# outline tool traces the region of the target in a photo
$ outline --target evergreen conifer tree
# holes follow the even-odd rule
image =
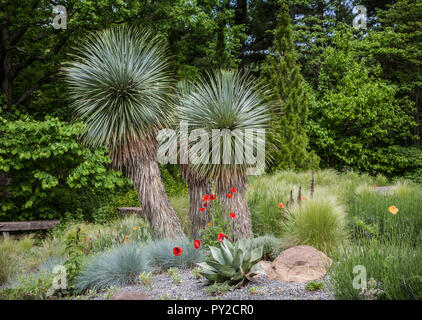
[[[307,118],[308,111],[307,100],[307,93],[308,87],[300,73],[300,68],[297,59],[290,20],[288,3],[284,2],[280,13],[278,26],[274,31],[274,40],[273,47],[263,65],[263,79],[272,87],[274,102],[274,114],[271,126],[272,130],[269,139],[273,148],[270,159],[271,163],[270,170],[294,168],[299,168],[304,169],[318,166],[319,160],[315,153],[308,151],[308,138],[305,131],[305,125]]]

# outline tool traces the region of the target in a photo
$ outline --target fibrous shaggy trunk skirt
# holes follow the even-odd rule
[[[183,230],[176,214],[170,203],[169,199],[166,193],[162,182],[158,165],[156,160],[148,159],[139,159],[137,162],[137,166],[132,171],[131,176],[138,194],[143,211],[151,227],[154,236],[160,238],[179,238],[184,236]]]
[[[201,198],[205,195],[211,195],[211,184],[209,180],[204,178],[200,178],[193,170],[189,165],[180,165],[180,170],[181,174],[185,180],[188,185],[189,201],[190,202],[189,209],[189,214],[192,225],[192,236],[195,240],[200,238],[200,232],[211,220],[211,213],[212,202],[208,202],[204,212],[200,210],[204,203]]]
[[[224,216],[231,221],[231,234],[235,240],[239,239],[252,237],[252,226],[251,215],[247,203],[245,195],[246,185],[246,178],[234,176],[223,182],[218,180],[216,182],[216,188],[217,194]],[[230,217],[230,212],[236,213],[236,218],[232,220]],[[232,193],[231,190],[232,186],[236,189],[238,193]],[[232,198],[227,197],[227,193],[233,194]]]

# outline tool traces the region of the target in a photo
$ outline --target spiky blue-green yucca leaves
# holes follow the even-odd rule
[[[132,154],[146,149],[139,146],[140,141],[155,135],[156,131],[167,124],[173,115],[168,99],[172,89],[172,81],[168,71],[169,64],[167,56],[166,44],[162,38],[152,35],[149,31],[125,26],[119,26],[99,32],[90,34],[82,44],[77,48],[72,60],[64,69],[71,97],[75,101],[72,106],[77,118],[84,120],[86,127],[84,134],[85,142],[93,147],[106,146],[111,150],[115,164],[122,165]]]
[[[75,280],[75,287],[80,293],[88,289],[94,289],[98,290],[107,288],[112,286],[123,287],[135,283],[140,273],[149,270],[150,266],[149,260],[148,258],[141,249],[139,244],[125,244],[114,248],[110,251],[93,257],[93,259],[89,262],[87,264],[82,272]]]
[[[265,88],[257,84],[256,80],[247,73],[236,71],[226,71],[222,70],[209,74],[207,78],[199,78],[196,82],[184,85],[179,91],[177,111],[180,120],[186,121],[190,130],[198,129],[206,132],[208,136],[202,135],[199,141],[193,141],[196,151],[203,150],[208,152],[200,152],[196,160],[192,161],[194,167],[201,174],[212,178],[222,176],[224,172],[243,171],[246,165],[255,163],[252,153],[242,152],[236,154],[240,145],[239,141],[249,144],[255,140],[254,153],[259,149],[265,148],[265,143],[261,135],[258,135],[256,130],[266,129],[269,121],[268,107],[264,100],[268,93]],[[218,157],[214,151],[224,145],[219,142],[225,140],[229,141],[230,148],[228,153],[221,148]],[[220,135],[214,134],[220,129]],[[238,156],[243,153],[243,157]]]
[[[245,280],[250,280],[255,274],[264,274],[264,272],[258,263],[263,255],[263,246],[254,246],[251,241],[244,239],[240,240],[234,246],[229,240],[224,239],[221,244],[220,248],[210,246],[210,248],[213,259],[203,263],[197,263],[203,269],[200,273],[210,282],[227,282],[230,284],[236,284],[240,286]]]

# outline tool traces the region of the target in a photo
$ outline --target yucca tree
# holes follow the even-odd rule
[[[192,226],[191,230],[193,239],[199,239],[202,228],[207,226],[207,225],[211,220],[211,215],[206,213],[211,211],[210,210],[212,206],[212,202],[208,202],[205,213],[199,209],[203,206],[202,196],[211,194],[211,182],[208,178],[200,176],[189,164],[179,164],[179,170],[182,176],[186,182],[188,186],[188,192],[190,204],[189,207],[189,215],[191,222]]]
[[[209,178],[202,176],[188,163],[181,163],[179,166],[179,172],[184,179],[188,186],[189,203],[189,215],[192,227],[191,232],[193,238],[196,239],[200,238],[200,232],[211,220],[211,216],[205,212],[201,211],[200,209],[203,205],[204,201],[202,199],[204,195],[211,195],[211,182]],[[183,80],[178,82],[178,100],[183,99],[184,95],[190,92],[193,88],[192,82],[185,80]],[[180,129],[180,118],[176,117],[174,128],[177,130]],[[207,211],[209,212],[212,206],[212,202],[207,202]],[[180,140],[188,138],[181,136],[179,131],[179,138]],[[179,160],[181,156],[179,152]],[[180,151],[181,147],[177,150]]]
[[[82,139],[91,147],[107,146],[114,166],[128,174],[138,192],[141,205],[156,237],[165,238],[176,238],[183,235],[182,228],[165,192],[157,162],[157,147],[156,135],[158,130],[168,125],[174,115],[174,109],[169,101],[174,92],[174,86],[169,69],[169,63],[165,41],[144,29],[136,29],[125,25],[90,34],[82,44],[77,48],[72,60],[64,69],[71,96],[74,102],[72,105],[76,118],[83,120],[86,126]]]
[[[199,152],[196,160],[190,159],[192,167],[199,176],[213,180],[215,184],[215,190],[225,214],[229,217],[229,212],[233,212],[237,215],[232,224],[232,235],[236,238],[250,237],[252,233],[251,217],[245,196],[248,164],[253,163],[252,155],[243,153],[243,159],[236,158],[236,147],[240,145],[235,141],[242,139],[245,145],[257,141],[254,151],[265,147],[265,140],[251,130],[262,129],[266,128],[269,118],[268,108],[265,102],[267,94],[266,89],[259,85],[256,80],[247,73],[232,71],[218,71],[196,81],[192,89],[184,93],[179,100],[177,109],[179,118],[189,124],[189,131],[200,129],[207,133],[197,143],[190,141],[190,149],[195,143],[197,148],[209,152]],[[226,139],[232,150],[223,151],[224,144],[220,144],[221,138]],[[221,131],[221,135],[213,135],[213,130],[231,130],[229,131]],[[238,193],[232,193],[230,188],[235,188]],[[227,197],[227,193],[233,194],[232,199]],[[227,152],[231,153],[227,159]],[[260,167],[265,163],[258,163]]]

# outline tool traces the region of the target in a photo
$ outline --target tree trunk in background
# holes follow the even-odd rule
[[[184,233],[178,218],[174,210],[171,205],[162,182],[158,165],[156,159],[147,159],[143,157],[136,162],[136,165],[132,170],[130,175],[132,179],[139,196],[140,203],[144,213],[151,227],[154,236],[161,239],[166,238],[170,238],[174,239],[183,237]]]
[[[201,178],[191,169],[189,165],[180,165],[179,167],[181,174],[185,180],[188,185],[189,201],[190,201],[189,208],[189,214],[192,225],[192,238],[196,239],[200,239],[200,232],[211,220],[210,210],[212,206],[212,202],[211,201],[207,203],[206,211],[200,211],[200,209],[203,205],[202,196],[211,194],[211,182],[207,179]]]
[[[231,223],[231,234],[234,240],[252,237],[252,226],[251,215],[247,203],[245,195],[246,187],[246,178],[245,174],[241,174],[237,175],[228,175],[216,180],[216,191],[223,213]],[[237,214],[235,219],[230,218],[230,212]],[[231,190],[232,187],[236,188],[237,193],[232,193]],[[232,198],[227,198],[227,193],[233,194]]]

